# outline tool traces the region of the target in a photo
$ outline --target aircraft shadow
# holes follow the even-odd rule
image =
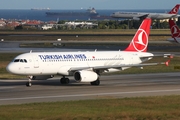
[[[32,80],[32,86],[40,85],[41,86],[91,86],[90,83],[79,83],[73,80],[72,81],[71,79],[69,84],[61,84],[59,80]],[[25,86],[27,81],[29,80],[25,81],[26,80],[18,81],[20,80],[16,81],[17,80],[11,81],[11,82],[7,80],[7,82],[5,81],[0,81],[0,86]]]

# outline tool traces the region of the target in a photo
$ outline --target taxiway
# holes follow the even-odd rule
[[[71,82],[67,85],[61,85],[58,77],[49,80],[39,81],[32,81],[32,87],[26,87],[25,84],[27,80],[26,79],[18,80],[6,80],[0,79],[0,105],[11,104],[33,103],[34,102],[46,102],[65,101],[76,100],[95,99],[118,98],[132,97],[147,96],[171,95],[180,95],[180,74],[177,72],[174,73],[167,73],[145,74],[137,74],[117,75],[101,76],[101,82],[100,86],[92,86],[88,83],[76,83],[71,76],[70,78]]]

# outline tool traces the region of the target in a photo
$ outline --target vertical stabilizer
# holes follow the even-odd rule
[[[178,14],[179,9],[180,5],[180,4],[178,4],[168,13],[171,14]]]
[[[175,42],[179,43],[180,41],[179,42],[180,36],[180,30],[178,26],[176,24],[174,20],[169,20],[169,24],[171,32],[172,37],[175,41]]]
[[[143,21],[140,26],[132,40],[128,47],[124,50],[127,51],[133,51],[142,52],[146,52],[147,50],[148,43],[150,30],[151,23],[151,19],[147,18],[144,20]]]
[[[174,20],[169,20],[169,24],[172,36],[173,37],[180,37],[180,31]]]

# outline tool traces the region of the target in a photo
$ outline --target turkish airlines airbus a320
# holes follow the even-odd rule
[[[75,81],[80,82],[90,82],[92,86],[101,84],[99,78],[101,73],[108,72],[112,72],[121,71],[131,67],[141,67],[151,65],[164,64],[168,64],[168,62],[153,63],[149,63],[141,64],[141,63],[151,59],[154,55],[152,53],[146,52],[147,50],[149,34],[150,31],[151,19],[146,18],[142,23],[128,47],[123,51],[108,51],[74,52],[33,52],[22,54],[16,57],[15,57],[13,61],[9,63],[6,69],[11,73],[21,75],[25,75],[29,76],[29,80],[26,84],[27,86],[31,86],[31,79],[47,79],[52,77],[55,75],[59,75],[63,77],[60,80],[61,84],[69,84],[69,79],[65,76],[74,76]]]

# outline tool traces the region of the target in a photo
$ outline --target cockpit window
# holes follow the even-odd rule
[[[27,63],[27,60],[25,59],[16,59],[12,62],[18,62]]]
[[[21,60],[19,59],[15,59],[14,62],[19,62]]]
[[[27,61],[28,60],[24,59],[24,62],[27,63]]]

